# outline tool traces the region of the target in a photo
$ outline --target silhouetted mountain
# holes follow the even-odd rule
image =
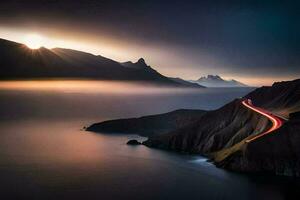
[[[190,82],[197,83],[206,87],[250,87],[246,85],[233,79],[231,80],[225,80],[220,77],[221,76],[215,75],[209,75],[206,77],[202,77],[195,81],[192,81]]]
[[[150,136],[154,134],[163,134],[184,126],[193,122],[205,113],[207,111],[198,110],[194,110],[182,109],[171,112],[167,113],[136,118],[113,120],[106,121],[94,124],[90,126],[85,130],[90,131],[97,132],[116,133],[128,133],[132,134],[133,133],[145,136]]]
[[[0,39],[0,64],[1,68],[0,79],[18,79],[41,78],[87,78],[107,80],[126,80],[147,81],[153,83],[174,86],[187,86],[171,80],[169,78],[162,75],[146,64],[144,59],[139,59],[137,63],[128,62],[126,63],[119,63],[110,59],[100,56],[96,56],[92,54],[74,50],[60,48],[48,49],[43,47],[35,50],[29,49],[25,45],[18,43],[2,39]]]

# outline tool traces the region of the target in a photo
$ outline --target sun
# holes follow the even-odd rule
[[[37,34],[28,34],[30,35],[26,35],[25,39],[24,37],[24,42],[27,47],[31,49],[40,49],[38,48],[42,47],[43,43],[43,37]]]

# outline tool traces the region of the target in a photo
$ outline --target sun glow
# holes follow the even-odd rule
[[[24,40],[25,45],[29,48],[32,49],[38,49],[43,46],[43,39],[44,41],[43,37],[37,34],[30,34],[26,36]]]

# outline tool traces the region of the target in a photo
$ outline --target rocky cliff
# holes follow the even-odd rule
[[[170,132],[166,134],[150,137],[144,144],[150,147],[160,148],[182,152],[197,153],[210,156],[218,166],[238,171],[266,171],[277,174],[292,175],[299,176],[300,168],[299,169],[300,153],[299,148],[297,148],[300,143],[299,130],[300,128],[299,117],[300,103],[300,80],[291,81],[274,83],[272,86],[259,88],[245,96],[245,98],[251,99],[255,105],[262,107],[271,111],[276,114],[283,114],[291,119],[283,125],[284,126],[268,136],[258,139],[251,143],[245,143],[245,139],[249,136],[261,133],[269,127],[270,123],[267,118],[248,109],[241,104],[242,99],[237,99],[217,110],[208,112],[202,116],[195,122],[179,129]]]

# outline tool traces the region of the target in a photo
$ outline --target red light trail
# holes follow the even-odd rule
[[[279,117],[276,116],[272,114],[265,110],[258,107],[253,106],[253,105],[250,99],[245,99],[247,100],[242,101],[242,104],[248,108],[268,118],[272,123],[272,128],[271,126],[268,130],[257,135],[256,135],[250,139],[246,140],[246,143],[249,143],[255,140],[273,132],[275,130],[279,128],[283,125],[284,121],[284,120]]]

